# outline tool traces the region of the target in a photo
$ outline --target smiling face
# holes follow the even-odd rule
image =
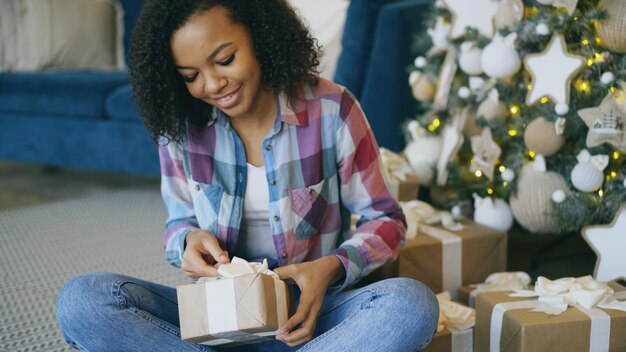
[[[259,118],[277,101],[274,93],[262,87],[260,66],[256,57],[252,40],[248,31],[243,25],[233,23],[225,9],[219,6],[215,6],[210,9],[193,15],[183,26],[172,34],[170,46],[174,63],[192,96],[222,110],[228,117],[247,119],[255,116]]]

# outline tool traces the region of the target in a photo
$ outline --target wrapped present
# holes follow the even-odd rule
[[[399,201],[416,200],[419,192],[419,180],[410,165],[407,159],[385,148],[380,148],[381,159],[385,173],[386,180],[391,189],[390,190],[392,194]]]
[[[531,278],[527,273],[519,271],[521,272],[504,272],[494,273],[488,276],[484,283],[463,285],[457,289],[457,300],[471,307],[475,307],[475,299],[477,294],[483,292],[508,291],[526,289],[531,284]]]
[[[177,287],[181,340],[208,345],[240,344],[253,343],[272,338],[277,334],[279,328],[289,317],[290,292],[287,285],[268,269],[266,260],[262,263],[251,263],[235,257],[232,262],[218,267],[219,278],[202,278],[196,283]]]
[[[435,292],[450,291],[455,296],[460,285],[482,282],[492,273],[506,271],[507,239],[507,234],[503,232],[477,224],[467,219],[460,224],[453,221],[449,213],[434,210],[429,205],[419,201],[411,201],[403,204],[403,209],[407,219],[408,227],[405,243],[399,253],[399,276],[417,279],[427,285]]]
[[[443,352],[447,351],[456,352],[469,352],[473,351],[473,329],[475,322],[475,313],[473,309],[452,301],[449,291],[445,291],[437,295],[440,308],[439,320],[437,333],[433,338],[431,342],[423,351],[438,352]]]
[[[476,351],[538,352],[559,351],[577,352],[588,351],[626,351],[626,340],[624,336],[626,329],[626,288],[613,282],[607,284],[599,282],[588,276],[580,278],[566,278],[553,281],[539,277],[533,291],[518,290],[513,293],[501,291],[480,293],[476,298],[476,319],[474,347]]]

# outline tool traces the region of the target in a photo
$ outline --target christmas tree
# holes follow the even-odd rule
[[[471,0],[445,0],[434,3],[428,32],[414,40],[419,54],[410,70],[410,86],[419,107],[419,114],[405,126],[409,142],[404,152],[423,184],[429,187],[438,205],[450,208],[457,213],[464,202],[475,201],[474,220],[506,231],[514,220],[532,233],[550,234],[577,231],[587,225],[609,223],[626,197],[626,58],[626,1],[622,0]]]

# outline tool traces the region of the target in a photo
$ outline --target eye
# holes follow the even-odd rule
[[[194,82],[198,75],[198,73],[196,73],[191,76],[189,76],[181,75],[184,81],[188,83]]]
[[[234,60],[235,56],[233,53],[231,56],[230,56],[225,60],[218,62],[218,64],[222,66],[226,66],[230,64]]]

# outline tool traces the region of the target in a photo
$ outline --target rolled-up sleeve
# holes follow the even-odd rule
[[[180,268],[185,247],[185,239],[187,234],[191,231],[198,228],[198,223],[195,215],[192,198],[188,186],[187,178],[185,173],[182,149],[180,144],[172,142],[168,143],[161,142],[159,145],[159,152],[161,171],[161,193],[167,212],[167,216],[163,238],[163,242],[165,249],[165,258],[172,265]]]
[[[346,273],[344,282],[331,289],[340,290],[351,285],[391,259],[396,259],[406,231],[406,220],[401,208],[390,192],[383,176],[382,165],[379,157],[378,146],[370,127],[358,103],[348,91],[344,91],[340,104],[336,132],[336,146],[342,203],[350,211],[361,216],[358,227],[349,236],[333,253],[342,261]]]

